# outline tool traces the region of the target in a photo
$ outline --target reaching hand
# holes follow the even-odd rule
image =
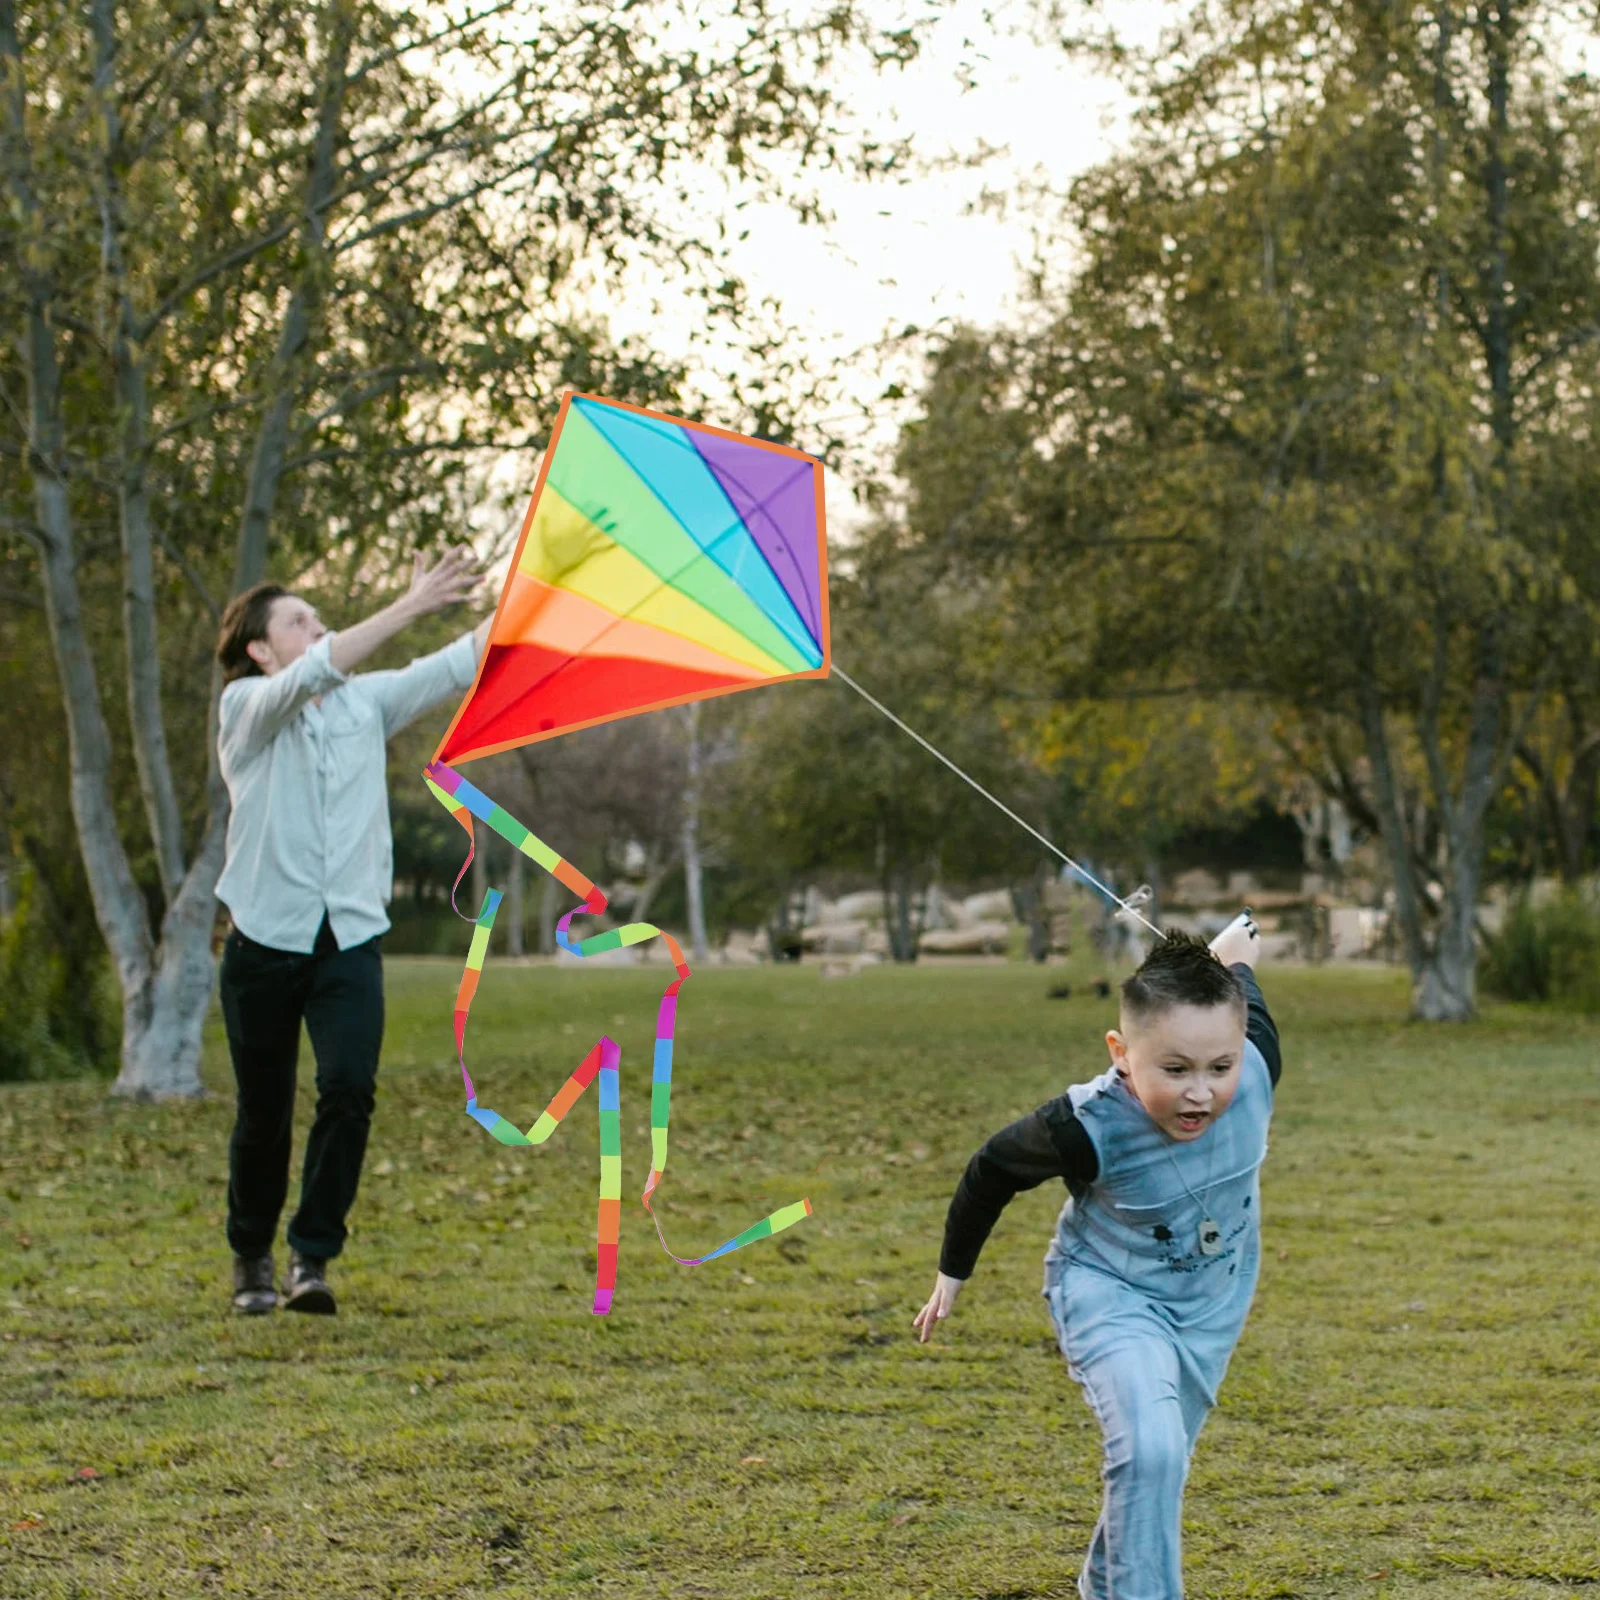
[[[1260,935],[1251,913],[1247,908],[1210,942],[1210,949],[1226,967],[1240,961],[1254,968],[1260,959]]]
[[[469,548],[458,546],[448,550],[435,565],[429,569],[422,554],[415,555],[412,581],[406,599],[415,615],[425,615],[446,609],[474,597],[482,577],[476,558]]]
[[[953,1309],[957,1297],[965,1281],[938,1273],[932,1297],[913,1320],[913,1326],[920,1331],[920,1342],[927,1343],[937,1322],[948,1317]]]

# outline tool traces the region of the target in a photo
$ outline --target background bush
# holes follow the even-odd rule
[[[60,918],[51,918],[38,878],[29,866],[17,871],[17,900],[11,915],[0,923],[0,1082],[116,1074],[121,1028],[116,991],[109,958],[96,940],[64,938]]]
[[[1586,1012],[1600,1012],[1600,897],[1593,891],[1570,890],[1553,900],[1536,906],[1525,894],[1514,906],[1499,936],[1490,944],[1483,961],[1480,981],[1487,992],[1515,1001],[1552,1001]]]

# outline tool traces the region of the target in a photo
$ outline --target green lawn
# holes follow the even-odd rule
[[[783,1236],[696,1270],[666,1260],[636,1199],[648,1167],[649,1046],[663,970],[561,971],[490,962],[476,1005],[468,1054],[483,1101],[526,1128],[600,1030],[621,1040],[625,1200],[617,1305],[609,1319],[590,1315],[597,1135],[592,1093],[541,1150],[505,1150],[466,1117],[449,1035],[455,964],[394,959],[379,1110],[334,1319],[230,1316],[221,1217],[229,1110],[225,1057],[213,1035],[206,1073],[218,1095],[199,1106],[129,1107],[84,1084],[0,1091],[0,1596],[475,1595],[1067,1597],[1098,1500],[1098,1433],[1054,1349],[1037,1285],[1059,1186],[1017,1198],[938,1344],[920,1348],[908,1325],[931,1283],[948,1192],[984,1133],[1102,1065],[1111,1002],[1045,998],[1056,969],[924,967],[827,981],[813,968],[698,973],[683,991],[670,1162],[658,1209],[679,1254],[700,1254],[777,1205],[808,1194],[817,1214]],[[1256,1307],[1189,1480],[1186,1540],[1190,1600],[1355,1596],[1468,1600],[1565,1594],[1600,1582],[1599,1248],[1589,1220],[1600,1192],[1600,1024],[1500,1006],[1468,1029],[1410,1026],[1396,973],[1263,970],[1287,1057],[1265,1187],[1265,1265]]]

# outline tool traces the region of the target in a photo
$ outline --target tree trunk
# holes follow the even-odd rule
[[[905,865],[897,864],[885,871],[882,880],[882,891],[886,930],[892,958],[896,963],[909,964],[917,960],[920,929],[915,925],[912,913],[912,875]]]
[[[143,1098],[197,1095],[201,1036],[214,970],[211,943],[229,803],[215,765],[216,710],[221,684],[213,671],[209,722],[208,816],[201,845],[186,875],[182,871],[181,831],[165,741],[154,623],[150,517],[144,478],[144,376],[120,250],[119,184],[115,164],[118,130],[111,10],[100,0],[91,16],[97,52],[96,86],[107,125],[102,200],[103,244],[118,298],[112,356],[124,439],[120,497],[129,701],[138,771],[168,905],[158,946],[116,825],[109,736],[81,610],[60,413],[60,378],[50,317],[53,285],[33,271],[24,285],[27,321],[22,343],[30,403],[29,434],[47,611],[67,719],[74,820],[98,923],[112,955],[123,997],[121,1067],[113,1092]],[[236,589],[256,580],[265,563],[266,523],[282,472],[283,454],[271,432],[286,421],[292,394],[280,383],[258,437],[236,565]],[[43,226],[32,189],[14,0],[0,0],[0,59],[5,65],[6,179],[13,208],[26,232]],[[348,67],[351,20],[336,7],[307,207],[308,254],[321,245],[323,212],[334,183],[336,140]],[[309,336],[309,311],[304,293],[292,298],[278,354],[297,356]]]
[[[647,863],[646,877],[637,894],[630,912],[630,920],[637,922],[647,921],[653,900],[677,864],[676,857],[669,856],[664,859]]]
[[[1413,1015],[1425,1021],[1467,1021],[1475,1014],[1476,906],[1484,846],[1483,822],[1498,783],[1500,732],[1505,702],[1499,618],[1491,616],[1478,630],[1466,759],[1459,800],[1452,792],[1441,754],[1437,715],[1445,620],[1435,620],[1440,656],[1424,702],[1421,730],[1448,864],[1440,874],[1445,888],[1441,923],[1434,946],[1420,966],[1414,963]],[[1496,483],[1489,497],[1497,527],[1505,527],[1509,514],[1516,430],[1511,317],[1508,290],[1508,174],[1505,159],[1510,88],[1509,37],[1514,24],[1509,4],[1480,19],[1489,59],[1487,149],[1481,168],[1490,244],[1479,270],[1485,311],[1479,330],[1490,385],[1490,421],[1496,448]]]
[[[682,846],[690,943],[693,959],[701,963],[707,958],[707,941],[704,915],[702,866],[699,845],[699,828],[701,757],[699,730],[701,705],[695,701],[686,708],[688,729],[687,768],[682,835]]]
[[[114,309],[110,341],[120,436],[118,491],[124,577],[124,638],[129,716],[137,771],[166,903],[172,904],[184,876],[181,820],[167,749],[161,696],[159,644],[155,613],[153,545],[146,474],[148,404],[143,357],[123,249],[122,128],[115,78],[116,42],[112,0],[93,0],[91,15],[95,47],[95,91],[101,148],[98,178],[102,239],[102,268]]]
[[[556,952],[555,929],[557,918],[557,904],[558,884],[556,879],[547,873],[543,878],[540,898],[539,919],[539,950],[541,955],[551,956]]]
[[[1576,886],[1588,863],[1589,838],[1595,823],[1597,799],[1600,795],[1600,731],[1590,732],[1578,702],[1569,689],[1565,697],[1573,754],[1564,785],[1557,782],[1554,759],[1548,765],[1524,741],[1517,752],[1536,782],[1538,803],[1555,848],[1557,869],[1564,887]]]
[[[269,398],[256,437],[240,525],[235,572],[235,593],[259,581],[265,569],[271,518],[288,455],[290,427],[297,401],[297,380],[301,359],[311,340],[325,258],[325,215],[338,179],[337,155],[352,41],[353,12],[340,4],[329,8],[333,19],[307,188],[302,244],[304,267],[290,295],[270,369]]]
[[[527,859],[520,850],[512,850],[511,855],[507,898],[508,904],[507,949],[509,955],[519,957],[525,955],[524,924],[524,868]]]
[[[0,0],[0,114],[5,129],[0,148],[8,202],[19,234],[23,315],[19,344],[26,388],[28,448],[47,619],[62,695],[69,747],[70,802],[97,923],[112,955],[124,1001],[123,1063],[126,1069],[130,1045],[144,1034],[152,1001],[152,939],[145,908],[118,830],[111,789],[111,743],[82,611],[62,416],[61,375],[52,316],[54,286],[41,264],[51,259],[42,242],[49,229],[34,192],[22,62],[13,0]]]
[[[130,1034],[125,1027],[121,1070],[112,1092],[141,1099],[193,1097],[203,1093],[199,1070],[203,1026],[209,1005],[216,968],[211,939],[216,920],[214,886],[223,862],[227,819],[226,807],[212,807],[201,846],[178,895],[163,920],[155,970],[148,991],[148,1007],[144,1029]]]
[[[1568,781],[1558,832],[1559,852],[1559,869],[1562,881],[1568,887],[1575,886],[1583,875],[1588,862],[1589,838],[1595,823],[1597,805],[1600,801],[1600,735],[1591,741],[1589,754],[1577,760]]]
[[[1050,950],[1049,917],[1046,902],[1046,885],[1050,871],[1050,864],[1042,859],[1036,866],[1026,899],[1029,955],[1034,962],[1042,964],[1047,961]]]
[[[486,827],[476,830],[475,848],[470,868],[469,879],[471,903],[468,909],[471,916],[477,918],[484,904],[489,886],[488,856],[490,832]]]

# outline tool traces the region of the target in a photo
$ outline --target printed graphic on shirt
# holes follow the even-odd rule
[[[1173,1228],[1165,1223],[1157,1223],[1151,1230],[1152,1237],[1160,1247],[1159,1260],[1172,1272],[1185,1274],[1228,1263],[1230,1275],[1236,1273],[1239,1242],[1249,1229],[1251,1218],[1244,1214],[1225,1230],[1221,1246],[1214,1254],[1205,1254],[1200,1251],[1198,1225],[1188,1228],[1188,1243],[1175,1235]],[[1250,1197],[1245,1197],[1244,1209],[1248,1211]]]

